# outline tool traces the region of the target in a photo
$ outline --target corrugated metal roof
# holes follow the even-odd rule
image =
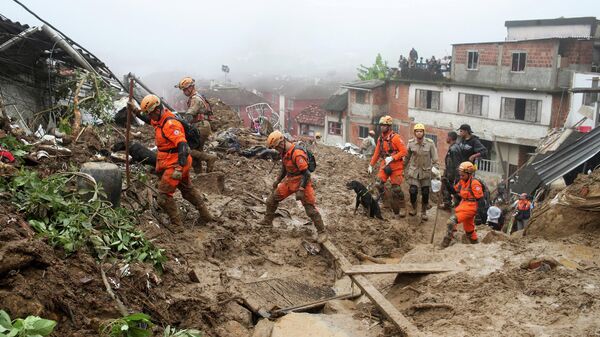
[[[568,173],[577,167],[590,159],[600,152],[600,128],[596,128],[583,136],[573,143],[558,150],[551,155],[543,159],[532,164],[535,170],[541,179],[545,184],[549,184]]]
[[[371,89],[373,89],[382,86],[386,83],[384,80],[375,79],[371,80],[357,81],[344,84],[342,87],[347,88]]]

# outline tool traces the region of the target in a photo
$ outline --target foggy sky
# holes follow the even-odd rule
[[[554,0],[546,1],[516,0],[490,1],[452,1],[348,0],[260,1],[238,0],[202,1],[182,0],[78,0],[21,0],[25,5],[100,58],[117,74],[132,72],[142,76],[158,72],[174,72],[188,74],[201,78],[222,79],[221,64],[228,64],[231,69],[230,78],[237,82],[252,74],[274,74],[298,76],[320,76],[329,72],[352,77],[358,64],[371,64],[379,51],[391,66],[397,66],[399,54],[407,55],[412,46],[424,57],[450,55],[452,43],[492,41],[503,41],[506,34],[504,20],[513,20],[584,16],[600,16],[600,7],[597,0],[573,1]],[[39,26],[40,22],[11,0],[1,0],[0,13],[12,20]]]

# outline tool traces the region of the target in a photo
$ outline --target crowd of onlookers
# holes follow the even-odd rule
[[[451,69],[452,57],[450,56],[445,56],[441,58],[436,58],[435,56],[431,56],[431,58],[423,60],[423,57],[419,57],[417,52],[413,47],[409,53],[409,57],[407,58],[401,55],[398,61],[398,67],[401,71],[404,69],[409,69],[414,68],[427,70],[437,74],[443,75],[445,73],[449,74]]]

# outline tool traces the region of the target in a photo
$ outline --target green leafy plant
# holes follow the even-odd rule
[[[164,333],[163,336],[166,337],[201,337],[202,333],[198,330],[194,329],[185,329],[177,330],[176,328],[168,326],[164,329]]]
[[[359,68],[357,68],[357,75],[360,80],[386,79],[389,73],[389,68],[387,62],[383,60],[382,56],[378,53],[375,60],[375,63],[370,67],[365,66],[361,64]]]
[[[136,219],[132,211],[122,208],[112,208],[110,203],[98,197],[104,194],[97,187],[93,192],[95,196],[90,200],[81,196],[91,192],[72,187],[73,176],[66,174],[55,174],[42,179],[33,171],[22,170],[14,177],[0,178],[0,192],[5,191],[12,196],[12,202],[20,211],[26,214],[29,223],[35,231],[48,238],[48,242],[54,246],[62,247],[67,254],[86,248],[99,259],[121,259],[127,261],[151,262],[157,269],[162,270],[162,266],[165,261],[164,250],[156,248],[152,242],[144,238],[144,234],[135,227]]]
[[[8,135],[0,139],[0,147],[9,151],[14,155],[16,159],[22,158],[28,154],[31,148],[31,145],[25,145],[12,135]]]
[[[53,330],[56,325],[56,321],[41,318],[36,316],[29,316],[24,319],[19,318],[12,321],[9,316],[4,310],[0,310],[0,337],[40,337],[49,335]]]
[[[150,321],[150,316],[142,313],[136,313],[110,321],[103,325],[100,332],[101,336],[116,337],[146,337],[152,335],[151,329],[154,324]]]

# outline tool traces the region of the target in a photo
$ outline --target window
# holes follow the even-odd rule
[[[541,100],[534,100],[514,98],[508,98],[502,97],[502,103],[501,110],[503,119],[519,120],[536,123],[540,121],[541,104]]]
[[[459,93],[458,110],[459,113],[466,114],[481,116],[487,116],[488,111],[488,107],[489,97],[487,96],[471,94]]]
[[[434,143],[437,149],[437,135],[427,134],[426,133],[425,138],[427,138],[431,139]]]
[[[590,93],[583,93],[583,105],[590,106],[594,106],[595,104],[598,100],[598,93],[594,93],[588,92]],[[592,79],[592,88],[597,88],[598,86],[599,79],[600,78],[596,77]]]
[[[360,103],[362,104],[366,103],[366,99],[367,93],[363,91],[357,91],[356,94],[356,103]]]
[[[341,135],[342,133],[342,123],[336,122],[330,122],[332,121],[328,122],[328,133],[332,135]]]
[[[468,51],[468,60],[467,69],[470,70],[477,70],[478,68],[478,59],[479,53],[476,51]]]
[[[526,55],[528,55],[524,52],[513,52],[512,55],[512,71],[515,72],[523,72],[525,68],[526,60]]]
[[[426,90],[416,89],[415,102],[416,107],[426,109],[436,110],[440,110],[440,96],[441,92],[437,91]]]
[[[293,110],[294,108],[294,100],[290,99],[288,99],[287,106],[287,108]]]
[[[369,127],[359,126],[359,138],[367,138],[369,134]]]
[[[398,133],[399,133],[399,126],[395,124],[392,124],[392,128],[391,126],[393,132]]]
[[[399,85],[396,85],[395,88],[395,92],[394,96],[396,100],[397,99],[399,98]]]

